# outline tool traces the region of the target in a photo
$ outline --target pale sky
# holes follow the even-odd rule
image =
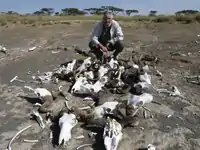
[[[9,11],[14,11],[22,13],[31,13],[42,8],[53,8],[57,11],[59,11],[63,8],[67,8],[72,7],[83,9],[85,8],[98,7],[109,5],[115,6],[118,7],[125,9],[137,9],[142,14],[147,13],[151,10],[156,10],[160,13],[165,14],[173,13],[180,10],[187,9],[191,9],[200,11],[200,0],[19,0],[0,0],[0,12]]]

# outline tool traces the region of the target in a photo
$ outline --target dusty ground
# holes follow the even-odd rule
[[[157,67],[163,74],[163,80],[152,74],[153,83],[157,88],[162,88],[168,85],[174,85],[178,86],[182,94],[188,98],[184,99],[171,97],[161,94],[154,93],[155,99],[163,105],[150,104],[146,106],[153,111],[154,118],[146,119],[141,119],[139,126],[145,129],[135,128],[129,128],[124,131],[124,139],[121,143],[119,150],[133,150],[140,149],[151,143],[155,144],[159,150],[200,150],[200,117],[199,86],[186,82],[184,75],[193,75],[199,73],[200,55],[200,44],[196,43],[198,33],[200,33],[200,29],[198,24],[183,25],[175,24],[153,24],[147,25],[137,24],[129,25],[124,25],[125,41],[126,48],[123,53],[125,54],[133,49],[142,52],[151,52],[159,56],[161,60]],[[77,22],[70,25],[57,25],[41,27],[26,27],[20,26],[0,29],[0,43],[7,47],[10,55],[0,54],[0,123],[0,148],[5,149],[9,141],[16,132],[28,125],[32,123],[33,127],[22,134],[12,145],[13,149],[17,150],[38,149],[39,150],[62,149],[57,146],[52,147],[55,140],[48,139],[51,130],[47,127],[45,130],[41,130],[37,123],[31,120],[29,116],[32,108],[32,104],[23,99],[19,98],[18,95],[31,95],[28,91],[23,89],[24,84],[19,82],[8,83],[16,74],[22,79],[28,82],[32,81],[31,75],[26,75],[29,70],[35,75],[39,69],[40,72],[50,71],[61,63],[79,56],[75,55],[71,46],[77,45],[83,48],[87,48],[88,39],[93,25],[89,23],[85,24],[81,24]],[[90,142],[87,138],[80,140],[72,139],[68,148],[69,150],[73,150],[81,144]],[[73,137],[78,136],[83,134],[87,137],[87,132],[78,126],[73,129]],[[24,143],[23,139],[38,139],[39,143]],[[68,47],[68,50],[61,49],[58,54],[52,54],[52,50],[59,50],[58,47]],[[42,46],[34,51],[28,52],[28,48],[34,46]],[[184,55],[178,56],[171,56],[171,52],[179,52]],[[170,114],[174,114],[169,118],[165,117]],[[76,101],[75,97],[73,100]]]

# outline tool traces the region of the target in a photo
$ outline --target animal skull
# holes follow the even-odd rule
[[[70,114],[64,113],[62,117],[59,120],[59,125],[61,130],[60,131],[59,139],[58,143],[60,146],[63,142],[64,147],[71,138],[72,137],[71,132],[72,128],[75,127],[78,122],[76,119],[76,116],[74,114]]]
[[[117,150],[119,143],[122,139],[123,134],[122,133],[122,128],[121,124],[120,124],[114,119],[110,119],[108,116],[106,124],[104,128],[103,139],[104,139],[104,143],[106,150]]]
[[[112,102],[106,102],[103,104],[99,106],[95,107],[94,114],[95,112],[95,118],[101,118],[106,114],[104,113],[108,113],[106,112],[109,108],[110,112],[111,112],[115,109],[119,102],[115,101],[110,101]]]
[[[114,58],[111,58],[111,60],[109,62],[110,67],[113,69],[117,69],[118,68],[118,64],[119,65],[117,60],[114,60]]]
[[[108,66],[104,65],[101,65],[98,71],[99,75],[100,78],[104,76],[109,70]]]
[[[108,81],[108,77],[106,76],[101,77],[93,86],[93,89],[95,93],[99,92],[102,88],[103,86],[104,88],[104,86]]]
[[[34,92],[35,94],[36,95],[37,95],[39,99],[43,100],[43,98],[47,96],[51,96],[52,98],[52,95],[50,91],[49,91],[45,88],[38,88],[34,89],[28,86],[24,86],[24,88],[26,88]]]
[[[141,82],[146,82],[151,85],[151,76],[145,72],[143,73],[145,74],[141,74],[139,77],[139,78]]]
[[[75,93],[73,94],[80,93],[89,92],[92,85],[88,84],[90,83],[88,82],[86,77],[79,77],[76,81],[71,90],[71,93]]]
[[[129,105],[130,103],[134,105],[139,104],[137,103],[141,103],[143,105],[147,103],[151,103],[153,100],[153,96],[152,95],[148,93],[144,93],[140,95],[134,95],[129,93],[129,97],[128,101]]]

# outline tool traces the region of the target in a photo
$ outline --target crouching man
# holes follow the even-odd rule
[[[122,43],[124,36],[121,27],[117,21],[113,20],[113,16],[112,12],[106,11],[103,16],[102,21],[101,21],[94,26],[92,34],[90,44],[89,42],[89,47],[91,50],[91,52],[95,54],[97,58],[97,59],[101,59],[103,55],[103,52],[112,51],[114,51],[113,56],[116,60],[118,55],[122,51],[124,47]]]

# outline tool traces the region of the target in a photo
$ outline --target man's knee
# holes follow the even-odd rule
[[[94,45],[92,41],[90,41],[88,45],[90,49],[93,49],[94,48],[93,44]]]
[[[116,51],[117,50],[122,51],[124,49],[124,45],[123,45],[122,41],[117,41],[115,44]]]

